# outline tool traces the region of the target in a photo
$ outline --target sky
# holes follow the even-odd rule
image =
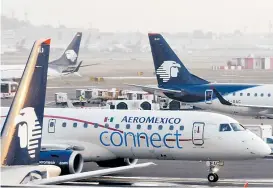
[[[273,0],[1,0],[1,14],[11,17],[12,15],[21,20],[25,19],[27,14],[27,19],[33,24],[38,25],[49,24],[57,27],[59,23],[68,27],[87,28],[91,27],[100,29],[100,31],[113,32],[140,31],[144,33],[151,32],[189,32],[200,29],[204,31],[223,32],[232,32],[237,29],[251,33],[269,32],[270,20],[273,25]]]

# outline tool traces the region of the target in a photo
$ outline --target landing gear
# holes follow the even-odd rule
[[[219,175],[218,177],[217,173],[219,170],[220,166],[224,166],[224,162],[222,161],[207,161],[207,166],[209,166],[209,173],[208,178],[207,176],[209,182],[217,182],[219,178]]]
[[[208,181],[211,182],[217,182],[219,178],[217,174],[215,173],[210,173],[208,176]]]

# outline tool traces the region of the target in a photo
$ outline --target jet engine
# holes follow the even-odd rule
[[[119,158],[115,159],[103,161],[95,162],[99,165],[97,166],[104,167],[115,167],[126,166],[130,165],[135,164],[137,163],[138,159],[126,158]]]
[[[53,165],[57,166],[61,168],[61,175],[70,174],[80,173],[82,170],[84,161],[82,156],[79,152],[71,150],[49,150],[45,151],[40,151],[40,159],[39,164],[42,165]]]

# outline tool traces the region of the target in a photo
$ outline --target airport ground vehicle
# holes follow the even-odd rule
[[[1,84],[1,98],[10,98],[14,97],[18,87],[18,83],[17,82],[9,81],[2,81]]]

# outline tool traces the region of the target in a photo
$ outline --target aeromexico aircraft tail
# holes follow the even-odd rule
[[[50,49],[50,39],[47,40],[39,40],[34,43],[21,79],[17,92],[9,110],[8,114],[3,126],[1,133],[1,139],[2,143],[1,152],[1,166],[38,164],[40,152],[41,144],[42,130],[44,110],[46,90],[49,53]]]
[[[176,88],[176,86],[182,85],[205,84],[209,83],[209,82],[190,73],[165,40],[161,34],[150,33],[148,34],[152,53],[155,69],[159,88],[169,89]]]
[[[82,32],[77,32],[73,39],[64,52],[60,58],[49,63],[51,64],[49,65],[64,66],[66,67],[70,65],[75,65],[77,64],[77,60],[78,58],[80,45],[82,36]]]

